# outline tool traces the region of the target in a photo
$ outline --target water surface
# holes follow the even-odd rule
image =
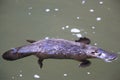
[[[16,47],[27,44],[30,44],[25,41],[27,39],[32,39],[37,40],[45,38],[62,38],[70,40],[74,40],[77,39],[82,36],[85,36],[90,38],[92,42],[92,45],[95,45],[100,47],[106,50],[116,52],[114,53],[119,53],[120,51],[120,35],[119,37],[120,31],[120,4],[119,6],[120,1],[118,0],[1,0],[0,3],[0,53],[2,56],[2,53],[11,48]],[[32,56],[12,62],[3,60],[0,56],[0,80],[39,80],[37,79],[46,80],[100,80],[120,80],[120,75],[119,77],[120,71],[120,65],[119,58],[111,63],[107,63],[101,60],[96,59],[90,60],[92,61],[92,65],[90,67],[86,68],[79,68],[78,66],[79,62],[70,60],[52,60],[54,59],[46,60],[44,61],[44,65],[42,71],[39,67],[37,63],[37,58],[33,56]]]

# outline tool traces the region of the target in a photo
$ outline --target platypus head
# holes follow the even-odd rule
[[[117,59],[117,55],[113,53],[108,52],[100,48],[98,48],[94,46],[89,45],[91,41],[90,40],[90,39],[85,37],[81,37],[79,40],[75,40],[75,42],[80,42],[85,44],[85,45],[84,49],[85,47],[84,51],[89,58],[97,58],[102,59],[107,62],[111,62],[112,60],[116,60]]]
[[[96,55],[97,53],[97,58],[99,58],[105,60],[106,62],[110,62],[117,59],[117,54],[108,52],[104,50],[99,48],[99,50],[98,48]]]
[[[86,53],[87,55],[94,58],[98,58],[104,60],[106,62],[110,62],[117,59],[117,54],[111,53],[104,50],[100,48],[98,48],[94,46],[87,46]]]

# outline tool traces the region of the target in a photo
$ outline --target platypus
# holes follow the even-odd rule
[[[91,63],[88,59],[96,58],[101,59],[102,59],[107,62],[111,62],[111,61],[116,59],[117,57],[117,55],[113,53],[108,52],[98,47],[90,45],[90,39],[85,37],[81,37],[80,39],[73,41],[71,41],[63,39],[45,39],[37,41],[33,40],[26,40],[31,43],[30,44],[22,46],[15,48],[13,48],[7,51],[2,55],[3,59],[10,61],[11,61],[23,58],[28,56],[33,55],[37,56],[39,59],[38,58],[38,63],[40,66],[41,69],[43,66],[43,60],[46,59],[71,59],[76,60],[80,62],[81,62],[80,67],[86,67],[90,65]]]

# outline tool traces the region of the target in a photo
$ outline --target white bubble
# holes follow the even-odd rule
[[[69,25],[66,25],[65,28],[69,28]]]
[[[18,76],[22,77],[24,75],[21,74]]]
[[[66,27],[62,27],[63,31],[65,28]]]
[[[95,47],[97,44],[98,43],[94,43]]]
[[[59,9],[57,8],[53,9],[56,11],[59,11]]]
[[[45,39],[49,39],[49,37],[45,37]]]
[[[74,34],[79,38],[83,36],[80,34]]]
[[[101,17],[97,17],[96,19],[97,21],[101,21]]]
[[[82,4],[85,4],[87,2],[84,0],[82,0]]]
[[[88,75],[92,73],[88,72],[87,72]]]
[[[28,7],[29,10],[33,9],[31,8],[33,7]]]
[[[103,4],[103,1],[100,1],[99,4]]]
[[[77,17],[77,19],[80,19],[80,17]]]
[[[69,28],[69,25],[64,26],[66,27],[62,27],[63,30]]]
[[[49,12],[51,10],[49,9],[45,9],[46,12]]]
[[[34,78],[38,78],[36,79],[40,78],[40,76],[36,74],[35,73]]]
[[[88,11],[93,12],[94,12],[94,9],[91,9]]]
[[[78,33],[80,32],[80,30],[76,28],[72,28],[71,31],[71,32]]]
[[[33,13],[29,12],[28,11],[28,15],[31,15]]]
[[[66,73],[62,76],[66,77],[68,75]]]
[[[95,26],[90,27],[93,29],[95,29]]]
[[[12,79],[15,79],[14,75],[13,77],[12,75]]]

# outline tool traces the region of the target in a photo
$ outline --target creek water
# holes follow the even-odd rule
[[[84,36],[90,38],[92,42],[91,45],[94,45],[115,53],[118,54],[118,59],[110,63],[107,63],[102,60],[96,59],[91,59],[92,65],[88,67],[84,68],[79,68],[78,66],[79,62],[73,60],[69,60],[49,59],[44,61],[44,64],[43,69],[40,69],[38,64],[37,63],[37,58],[33,56],[28,57],[14,61],[9,61],[3,60],[1,56],[0,59],[0,80],[39,80],[37,79],[44,80],[120,80],[120,56],[119,58],[120,50],[120,42],[119,44],[120,38],[120,4],[119,6],[120,1],[118,0],[1,0],[0,3],[0,54],[4,53],[6,51],[11,48],[17,47],[23,45],[30,44],[25,40],[29,39],[36,40],[47,38],[61,38],[71,40],[75,40],[82,36]]]

